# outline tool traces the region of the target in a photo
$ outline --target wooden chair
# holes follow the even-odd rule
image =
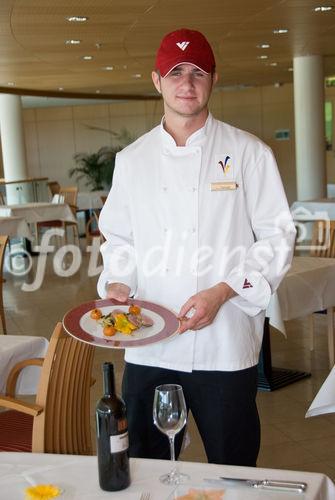
[[[0,412],[0,451],[21,451],[38,453],[52,453],[86,455],[92,454],[90,419],[90,399],[91,375],[94,351],[94,346],[78,341],[67,334],[63,329],[62,324],[58,322],[51,337],[49,347],[44,360],[40,358],[25,360],[14,366],[8,376],[5,395],[0,395],[0,405],[8,410]],[[42,366],[40,379],[35,403],[24,402],[15,397],[15,387],[18,376],[24,366],[37,365]]]
[[[5,198],[2,192],[0,192],[0,205],[6,205]]]
[[[78,246],[79,244],[79,238],[78,225],[77,221],[70,221],[53,220],[49,221],[37,222],[35,229],[36,239],[36,244],[38,244],[39,229],[44,228],[49,229],[53,227],[59,227],[64,229],[65,242],[67,245],[67,229],[68,227],[72,228],[73,234],[73,240],[77,239]],[[71,187],[61,187],[57,193],[59,203],[65,203],[69,205],[74,216],[76,218],[77,204],[78,188],[70,186]]]
[[[93,238],[96,237],[100,238],[100,243],[104,242],[104,238],[99,229],[99,214],[101,210],[99,208],[97,212],[97,210],[93,209],[92,213],[87,222],[86,225],[85,231],[86,235],[86,241],[87,245],[91,245],[92,243]],[[104,204],[107,198],[107,196],[101,196],[101,201],[104,206]]]
[[[335,258],[335,221],[318,220],[314,222],[313,227],[311,248],[310,255],[314,257]],[[314,350],[315,339],[314,330],[314,324],[313,315],[309,315],[309,322],[310,326],[309,330],[310,334],[310,350]],[[332,325],[335,310],[334,306],[332,312],[332,318],[329,318],[329,321]],[[326,311],[319,311],[323,313]]]
[[[9,240],[8,236],[4,235],[0,235],[0,315],[2,326],[3,335],[7,333],[4,309],[3,300],[3,284],[5,281],[3,277],[3,266],[5,254],[6,246]]]
[[[49,181],[47,184],[50,191],[52,197],[56,194],[58,194],[61,188],[60,184],[56,181]]]

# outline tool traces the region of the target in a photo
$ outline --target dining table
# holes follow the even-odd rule
[[[15,216],[0,216],[0,235],[7,235],[11,238],[15,237],[22,238],[26,238],[32,241],[33,237],[29,227],[26,221],[23,217]]]
[[[5,393],[6,383],[9,372],[15,364],[26,359],[33,358],[42,358],[45,356],[49,343],[47,339],[43,337],[20,335],[0,335],[0,393]],[[38,382],[40,377],[40,367],[36,366],[29,366],[24,368],[19,376],[16,387],[16,392],[23,395],[36,394]],[[1,490],[0,497],[1,499]]]
[[[84,211],[89,210],[100,209],[103,207],[103,203],[102,198],[107,197],[109,191],[105,190],[98,190],[100,191],[82,192],[78,192],[76,205],[77,207],[77,211]]]
[[[265,322],[263,342],[259,366],[259,388],[265,390],[274,390],[309,376],[309,373],[296,370],[290,370],[283,368],[272,368],[270,335],[269,326],[273,326],[278,331],[286,336],[285,321],[305,317],[319,311],[327,310],[327,324],[329,367],[334,366],[334,323],[333,308],[335,304],[335,259],[306,256],[294,256],[291,267],[285,276],[277,290],[272,296],[266,312],[267,318]]]
[[[171,461],[161,460],[130,458],[130,465],[131,485],[125,490],[114,492],[107,492],[100,489],[98,481],[98,469],[96,456],[82,456],[47,454],[2,452],[0,456],[0,499],[23,500],[25,488],[42,484],[50,484],[58,487],[61,491],[60,500],[97,500],[101,499],[130,500],[140,500],[143,493],[149,493],[146,497],[150,500],[174,500],[178,498],[181,487],[162,484],[159,480],[159,476],[171,469]],[[183,492],[190,488],[224,490],[222,499],[227,500],[335,500],[335,486],[331,479],[322,473],[273,469],[243,467],[191,462],[178,462],[178,469],[189,476],[186,484],[182,486]],[[250,487],[231,481],[227,482],[218,480],[221,476],[233,478],[246,478],[258,480],[266,479],[305,482],[307,485],[305,493],[290,492],[279,490],[269,490]],[[211,483],[208,479],[215,480]]]
[[[335,220],[335,198],[323,198],[319,199],[304,201],[295,201],[290,207],[291,212],[298,215],[300,214],[303,219],[304,214],[306,215],[319,214],[326,213],[331,220]]]
[[[64,221],[75,222],[76,220],[69,205],[64,203],[40,202],[29,203],[10,205],[4,205],[0,206],[0,217],[10,217],[15,216],[23,218],[28,224],[53,220],[60,220]]]
[[[311,404],[306,413],[306,418],[331,413],[335,413],[335,366],[334,366],[323,383],[317,394],[315,396]]]

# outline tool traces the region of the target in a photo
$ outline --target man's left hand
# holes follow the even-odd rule
[[[220,307],[229,299],[236,295],[236,292],[226,283],[222,282],[210,288],[199,292],[190,298],[182,307],[178,316],[181,322],[178,332],[183,333],[188,330],[198,330],[207,326],[213,322]],[[193,308],[194,314],[189,317],[186,316]]]

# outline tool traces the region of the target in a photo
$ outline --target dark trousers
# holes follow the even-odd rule
[[[195,371],[188,373],[126,363],[122,387],[123,395],[127,408],[130,449],[130,456],[135,457],[163,459],[170,459],[168,438],[157,429],[153,423],[153,403],[155,387],[162,384],[171,383],[180,384],[183,388],[187,407],[191,410],[204,444],[208,462],[212,463],[247,466],[255,466],[259,450],[260,440],[260,427],[258,413],[255,400],[257,392],[257,366],[243,370],[230,372],[204,371]],[[183,431],[176,436],[176,457],[178,457],[182,443]]]

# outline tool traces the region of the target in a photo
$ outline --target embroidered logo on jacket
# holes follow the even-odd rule
[[[244,289],[251,288],[254,286],[246,279],[248,278],[245,278],[244,283],[242,288]]]
[[[191,42],[187,41],[182,41],[184,42],[177,42],[176,44],[182,51],[186,51],[185,50],[189,44]]]
[[[218,163],[221,167],[223,171],[224,174],[226,174],[229,170],[231,168],[231,164],[229,163],[230,157],[231,156],[226,156],[225,160],[224,162],[220,161]]]

